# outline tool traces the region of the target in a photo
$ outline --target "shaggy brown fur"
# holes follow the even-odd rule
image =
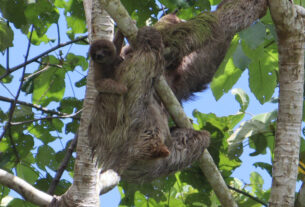
[[[124,61],[117,69],[113,71],[113,78],[117,84],[125,85],[128,91],[125,95],[119,94],[115,90],[112,94],[111,91],[104,92],[104,89],[99,90],[92,118],[89,129],[89,136],[91,145],[98,157],[98,161],[104,169],[113,169],[121,173],[132,161],[151,159],[168,156],[169,152],[167,148],[164,144],[165,137],[163,136],[162,132],[158,127],[150,118],[154,112],[154,108],[151,104],[154,92],[153,81],[161,75],[163,66],[162,51],[163,46],[160,34],[152,28],[147,27],[140,30],[138,34],[138,42],[135,46],[135,50],[131,56]]]
[[[89,52],[94,64],[94,82],[96,89],[100,92],[107,93],[111,93],[122,94],[127,92],[126,86],[114,80],[115,71],[122,61],[121,57],[117,53],[116,48],[113,43],[107,40],[101,39],[92,43]]]
[[[113,79],[118,83],[125,85],[127,88],[127,94],[108,93],[100,92],[96,99],[91,122],[89,128],[89,140],[99,163],[103,170],[112,169],[119,173],[125,180],[134,182],[135,181],[140,182],[150,180],[184,168],[199,158],[203,151],[209,145],[209,134],[205,131],[197,131],[190,129],[175,129],[170,132],[168,125],[168,121],[167,114],[154,89],[154,81],[159,78],[163,71],[164,64],[163,53],[163,46],[161,35],[154,28],[148,27],[140,28],[133,50],[119,67],[115,69]]]

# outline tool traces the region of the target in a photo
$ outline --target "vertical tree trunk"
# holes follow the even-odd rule
[[[300,134],[303,103],[304,65],[304,42],[302,18],[297,13],[293,4],[287,0],[273,0],[269,1],[271,14],[277,29],[279,54],[279,82],[280,86],[279,103],[279,110],[276,133],[273,166],[273,175],[271,195],[269,203],[270,207],[275,206],[281,206],[285,207],[294,206],[295,191],[298,168],[300,140]]]
[[[74,183],[62,198],[61,205],[66,206],[73,206],[96,207],[100,206],[99,201],[100,186],[99,179],[100,174],[94,160],[92,160],[92,151],[88,143],[88,127],[91,117],[91,113],[97,92],[93,83],[93,71],[92,64],[90,64],[87,80],[86,92],[83,107],[82,115],[78,133],[77,156],[74,171]],[[98,0],[84,0],[84,4],[89,34],[89,41],[91,42],[102,37],[106,39],[112,40],[113,36],[113,21],[106,12],[101,9],[101,6]]]

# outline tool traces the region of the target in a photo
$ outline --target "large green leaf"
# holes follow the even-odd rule
[[[34,87],[32,99],[33,103],[43,105],[41,106],[46,106],[52,101],[60,101],[63,97],[65,90],[65,71],[55,67],[50,66],[46,66],[50,68],[45,68],[45,70],[38,75],[36,77],[34,81]],[[56,64],[59,62],[55,57],[51,56],[49,56],[49,63],[52,64]]]
[[[259,101],[262,104],[270,100],[272,96],[277,85],[278,58],[277,52],[273,49],[265,49],[262,45],[254,50],[251,49],[244,44],[243,43],[243,48],[248,57],[252,60],[249,66],[249,85],[251,90]]]
[[[65,5],[65,12],[67,24],[68,26],[71,30],[67,32],[70,38],[74,40],[73,35],[77,33],[82,33],[86,32],[86,23],[84,11],[83,6],[83,2],[80,0],[68,0]]]
[[[14,33],[10,26],[6,23],[0,19],[0,51],[4,51],[7,48],[13,46]]]
[[[88,60],[86,60],[86,58],[82,56],[73,54],[74,53],[68,53],[66,57],[66,61],[64,62],[64,66],[66,70],[72,71],[78,66],[80,66],[82,69],[84,71],[88,69]]]
[[[231,57],[234,53],[238,44],[238,39],[236,36],[231,43],[231,45],[224,59],[218,69],[210,85],[214,96],[216,100],[220,99],[224,93],[227,93],[233,86],[237,81],[241,75],[242,74],[242,70],[241,70],[234,65],[233,60]]]
[[[0,9],[3,16],[5,18],[10,22],[14,23],[14,26],[17,28],[21,28],[21,27],[26,25],[27,23],[27,19],[25,16],[24,12],[26,8],[27,4],[27,1],[23,0],[13,0],[15,1],[9,0],[1,0],[0,3]]]
[[[37,124],[34,124],[30,131],[31,133],[32,134],[37,138],[41,140],[44,144],[48,144],[50,142],[54,141],[56,138],[51,135],[50,131],[43,126],[39,123],[35,123]]]
[[[25,10],[25,15],[28,20],[29,23],[33,24],[38,37],[42,37],[47,31],[51,24],[56,23],[58,22],[59,16],[59,12],[56,7],[54,7],[50,1],[46,0],[36,0],[35,3],[29,3]]]
[[[276,117],[277,112],[275,110],[274,112],[262,114],[259,115],[254,117],[250,120],[243,122],[238,129],[236,129],[234,133],[228,138],[229,149],[228,154],[231,159],[239,157],[242,153],[243,152],[243,148],[242,144],[243,140],[251,136],[262,134],[267,132],[271,132],[271,129],[269,128],[271,121],[275,119]]]

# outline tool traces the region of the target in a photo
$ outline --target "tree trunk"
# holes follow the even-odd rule
[[[276,133],[273,166],[273,174],[271,195],[269,201],[270,207],[275,206],[294,206],[295,192],[298,168],[300,141],[300,134],[302,114],[303,104],[304,66],[304,50],[303,21],[301,15],[297,15],[297,12],[293,4],[287,0],[273,0],[269,1],[271,14],[277,30],[278,38],[279,62],[279,83],[280,87],[279,102],[279,109]]]
[[[88,127],[91,117],[91,113],[97,92],[93,84],[93,68],[91,63],[90,66],[87,78],[86,92],[84,101],[82,114],[78,134],[78,140],[76,152],[77,152],[77,157],[75,163],[73,184],[67,192],[61,198],[61,206],[82,206],[87,207],[100,206],[99,201],[100,187],[101,183],[99,181],[100,174],[95,161],[92,157],[92,151],[90,146],[89,148],[88,137]],[[112,40],[113,36],[113,21],[105,11],[101,9],[100,1],[94,0],[85,0],[84,5],[88,27],[89,35],[89,41],[91,42],[102,37],[106,39]]]

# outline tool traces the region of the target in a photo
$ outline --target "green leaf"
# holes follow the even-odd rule
[[[217,5],[222,1],[220,0],[210,0],[210,4],[213,5]]]
[[[54,41],[54,40],[49,39],[46,34],[40,35],[40,36],[38,35],[36,30],[34,30],[31,37],[31,42],[32,44],[37,46],[41,44],[42,43],[47,43],[51,41],[55,42]]]
[[[233,61],[235,66],[239,68],[239,69],[243,71],[247,68],[248,68],[249,65],[251,61],[244,53],[242,48],[240,44],[239,43],[233,55]]]
[[[262,134],[266,132],[272,132],[269,127],[270,123],[276,116],[276,112],[270,112],[272,113],[267,113],[258,115],[254,117],[250,120],[243,122],[238,129],[236,129],[234,133],[227,139],[229,145],[228,154],[231,159],[239,157],[242,154],[243,150],[242,143],[245,138],[259,134]]]
[[[24,11],[27,5],[27,2],[23,0],[13,0],[15,1],[9,0],[1,0],[0,7],[1,12],[4,18],[13,23],[16,28],[21,28],[21,27],[26,25],[27,23],[27,19],[24,14]]]
[[[238,80],[242,73],[242,71],[236,67],[235,66],[231,57],[236,49],[238,41],[238,38],[234,38],[228,51],[223,61],[217,71],[210,85],[214,96],[216,100],[219,100],[222,96],[223,94],[228,92]]]
[[[37,138],[41,140],[44,144],[47,144],[55,140],[56,138],[51,135],[49,130],[45,128],[45,127],[38,123],[33,126],[35,127],[32,127],[31,134],[32,134]]]
[[[25,166],[24,164],[20,163],[18,163],[16,167],[17,175],[19,177],[23,179],[28,182],[28,183],[33,185],[36,181],[38,177],[38,173],[39,174],[33,167],[29,166]]]
[[[47,145],[43,145],[38,148],[37,156],[36,154],[37,165],[40,169],[45,170],[47,169],[44,167],[48,166],[48,167],[52,166],[52,162],[54,161],[55,157],[55,153],[53,149]]]
[[[214,126],[221,130],[232,129],[234,128],[237,123],[238,123],[243,119],[244,115],[245,114],[241,113],[236,115],[231,115],[224,117],[218,117],[214,114],[213,113],[205,114],[198,112],[200,111],[194,110],[193,112],[193,116],[197,118],[197,121],[201,129],[205,126],[206,122],[208,122],[212,124]]]
[[[22,200],[23,199],[14,198],[8,205],[8,207],[37,207],[37,206],[28,201]]]
[[[79,88],[85,86],[87,82],[85,81],[87,81],[87,77],[86,76],[84,77],[75,83],[75,86]]]
[[[0,82],[6,83],[10,83],[12,81],[13,77],[14,76],[8,75],[4,78],[0,80],[2,81]],[[6,75],[6,70],[1,64],[0,67],[0,76],[4,75],[5,73]]]
[[[67,134],[71,132],[74,133],[76,133],[78,129],[79,125],[79,121],[77,120],[72,120],[70,123],[66,124],[65,133]]]
[[[260,175],[256,172],[252,172],[250,176],[250,182],[252,187],[252,191],[256,196],[261,197],[263,196],[264,192],[262,188],[263,188],[264,181]]]
[[[47,191],[49,188],[52,181],[52,177],[47,173],[46,178],[44,178],[37,180],[36,185],[35,183],[35,187],[42,191],[48,192]]]
[[[150,198],[146,198],[145,195],[144,195],[138,191],[135,194],[135,200],[134,202],[136,206],[143,207],[158,207],[158,204],[154,199]]]
[[[219,155],[219,161],[220,159],[218,166],[219,170],[221,170],[222,174],[226,174],[225,172],[229,172],[228,174],[231,174],[233,171],[235,169],[241,165],[241,161],[233,159],[230,159],[227,154],[228,153],[223,153],[222,151]]]
[[[261,134],[256,134],[250,137],[249,136],[250,147],[255,149],[255,152],[250,153],[250,156],[255,156],[261,154],[266,154],[266,148],[268,143],[267,140],[267,136],[264,135],[269,133],[259,133]]]
[[[239,102],[240,106],[240,110],[241,112],[245,112],[248,107],[249,103],[249,98],[247,94],[246,95],[245,91],[239,88],[240,89],[234,89],[230,92],[234,95],[235,95],[235,99]]]
[[[71,185],[71,182],[68,181],[64,179],[63,180],[62,178],[56,187],[55,191],[55,195],[61,195],[65,193]]]
[[[254,50],[252,50],[243,44],[243,48],[245,52],[252,60],[251,64],[249,66],[249,85],[251,90],[259,101],[262,104],[270,100],[274,92],[275,87],[277,86],[278,60],[278,55],[274,49],[267,50],[262,46]]]
[[[268,163],[261,162],[257,162],[253,164],[255,167],[260,167],[262,169],[267,171],[271,178],[272,176],[272,165]]]
[[[74,112],[79,111],[82,107],[82,101],[79,100],[75,98],[71,97],[69,97],[62,99],[60,102],[60,107],[59,105],[58,110],[64,113],[66,113],[70,114]]]
[[[32,108],[28,106],[21,105],[17,105],[13,115],[13,121],[18,121],[33,120],[34,118],[34,113],[32,112]]]
[[[254,118],[251,119],[260,121],[262,122],[265,123],[270,123],[272,121],[277,119],[277,114],[278,114],[277,110],[274,110],[274,111],[266,113],[259,114],[252,117]]]
[[[81,33],[85,33],[86,31],[86,23],[85,16],[84,12],[83,5],[82,1],[76,0],[69,0],[66,4],[65,8],[65,12],[68,28],[70,28],[72,29],[68,32],[71,34]]]
[[[240,36],[242,40],[244,40],[247,45],[252,49],[254,49],[258,47],[264,42],[266,34],[266,30],[265,25],[260,22],[257,22],[257,23],[239,33]]]
[[[64,64],[64,68],[70,71],[72,71],[78,66],[80,66],[82,69],[84,71],[88,69],[88,62],[85,57],[78,55],[72,54],[74,53],[70,53],[66,56],[66,60]]]
[[[42,37],[47,31],[51,24],[56,23],[58,22],[59,16],[59,12],[56,7],[53,6],[50,1],[46,0],[36,0],[35,3],[29,3],[25,10],[25,15],[28,20],[28,22],[33,24],[38,37]]]
[[[14,33],[10,26],[0,19],[0,51],[4,51],[7,48],[13,46]]]
[[[49,66],[49,68],[38,75],[37,76],[34,81],[34,89],[32,99],[33,103],[43,105],[41,106],[46,106],[52,101],[60,101],[63,97],[65,90],[65,71],[55,67]],[[58,64],[59,61],[54,57],[53,56],[49,56],[49,63],[56,64]]]
[[[30,152],[33,149],[34,145],[34,140],[32,136],[28,134],[26,135],[22,133],[17,132],[19,133],[14,132],[13,135],[14,138],[16,138],[15,142],[17,146],[16,147],[21,160],[25,159],[26,157]]]

